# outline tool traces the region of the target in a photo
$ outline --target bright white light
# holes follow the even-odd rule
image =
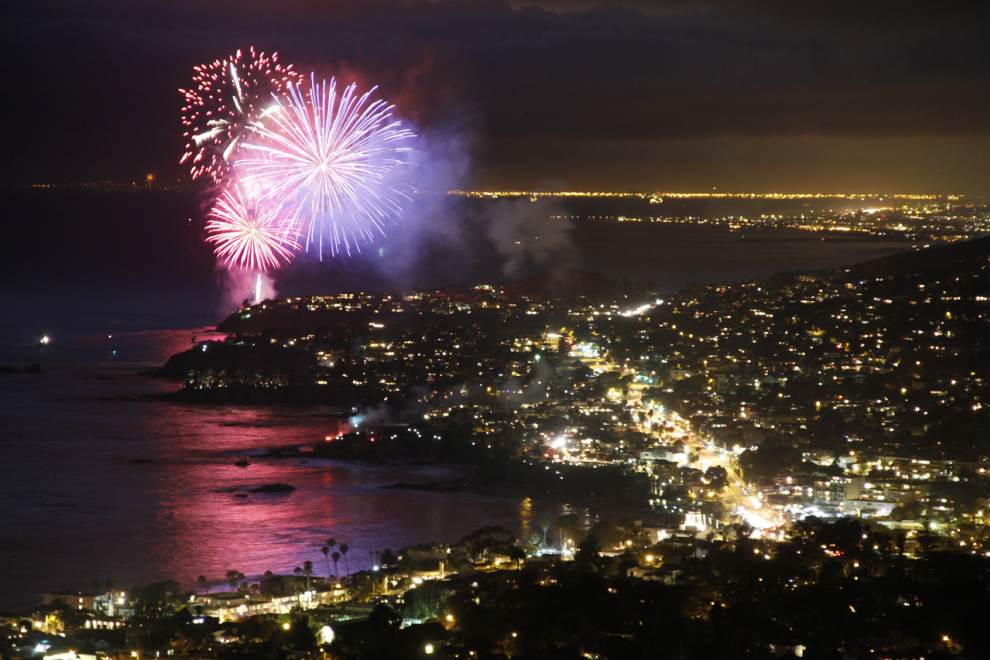
[[[774,523],[755,511],[741,506],[737,508],[737,512],[744,520],[747,523],[757,531],[775,527]]]
[[[624,317],[630,317],[637,316],[641,315],[652,308],[652,304],[646,303],[638,306],[634,308],[620,312],[620,315]]]

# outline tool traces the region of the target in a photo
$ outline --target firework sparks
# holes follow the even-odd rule
[[[288,95],[277,100],[264,123],[252,123],[235,164],[239,177],[265,193],[265,198],[282,209],[286,227],[305,239],[306,247],[316,243],[321,259],[326,249],[332,256],[340,252],[360,251],[361,242],[369,243],[385,233],[385,220],[399,214],[408,196],[401,178],[413,135],[393,115],[394,106],[380,100],[372,100],[376,87],[360,94],[355,83],[340,89],[334,79],[319,81],[312,75],[307,90],[299,83],[289,86]]]
[[[273,94],[282,94],[291,85],[300,81],[301,77],[291,66],[279,63],[277,53],[267,55],[252,48],[245,53],[240,50],[230,57],[194,67],[193,85],[188,89],[179,89],[185,100],[181,112],[185,150],[180,162],[188,166],[194,179],[205,175],[220,183],[229,170],[229,164],[249,125],[264,118],[266,109],[271,105]]]
[[[279,220],[277,209],[247,194],[240,185],[232,184],[222,193],[209,213],[206,228],[208,232],[207,241],[215,245],[215,253],[229,268],[236,267],[264,272],[278,268],[291,260],[299,245],[292,234],[288,233]]]

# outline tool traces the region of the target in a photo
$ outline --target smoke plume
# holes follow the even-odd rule
[[[551,219],[550,215],[558,215],[555,205],[525,200],[497,201],[485,211],[487,236],[503,260],[502,273],[508,277],[520,277],[528,268],[558,272],[573,267],[576,262],[577,252],[571,238],[571,222],[563,218]]]
[[[256,293],[260,291],[260,300],[273,299],[277,297],[277,291],[274,285],[274,280],[271,276],[238,269],[219,269],[219,276],[221,287],[221,313],[228,314],[246,302],[252,305],[255,301]],[[258,287],[258,280],[260,276],[260,287]]]

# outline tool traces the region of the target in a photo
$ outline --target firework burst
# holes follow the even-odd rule
[[[300,247],[294,236],[280,222],[277,208],[263,202],[245,192],[242,186],[235,184],[229,186],[222,192],[209,212],[206,227],[208,235],[206,240],[214,245],[215,254],[230,268],[236,267],[264,272],[276,269],[292,260],[294,254]]]
[[[181,112],[185,150],[180,163],[188,166],[192,177],[208,176],[220,184],[229,169],[229,164],[249,125],[263,119],[267,108],[272,105],[272,96],[283,94],[289,86],[300,81],[301,77],[291,66],[279,63],[277,52],[268,55],[251,47],[246,53],[239,50],[232,56],[194,67],[193,85],[188,89],[180,89],[184,102]]]
[[[305,237],[306,248],[315,243],[320,254],[359,251],[362,242],[369,243],[384,235],[385,221],[399,214],[409,197],[403,176],[413,133],[393,116],[394,105],[372,98],[376,87],[360,94],[355,83],[339,89],[335,80],[318,80],[312,75],[307,89],[300,83],[290,85],[286,96],[278,99],[263,123],[252,124],[235,163],[238,177],[264,193],[265,198],[283,211],[282,220],[288,230]]]

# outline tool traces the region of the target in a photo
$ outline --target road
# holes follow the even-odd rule
[[[763,495],[758,488],[746,482],[741,476],[736,452],[716,446],[710,439],[704,438],[693,429],[691,423],[677,413],[643,400],[642,396],[633,396],[627,394],[627,405],[631,406],[633,416],[637,421],[639,431],[656,439],[659,444],[670,447],[681,443],[686,447],[685,465],[703,470],[716,466],[721,467],[726,471],[727,483],[722,492],[722,503],[726,510],[738,516],[756,530],[757,535],[783,525],[784,517],[777,511],[763,502]],[[644,375],[629,368],[624,368],[612,361],[609,355],[602,354],[592,359],[581,357],[587,366],[603,372],[619,372],[637,382],[645,380]]]

